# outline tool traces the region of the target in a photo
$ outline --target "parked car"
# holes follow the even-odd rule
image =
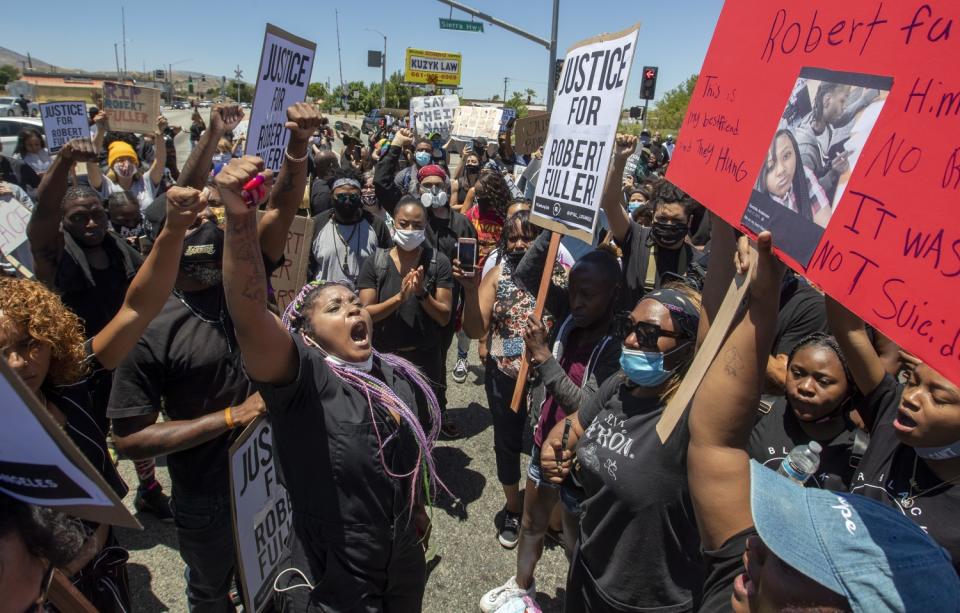
[[[25,117],[12,117],[0,116],[0,142],[5,155],[12,156],[17,144],[18,135],[21,130],[26,127],[31,127],[43,132],[43,126],[42,122],[39,118]]]
[[[0,116],[7,117],[19,116],[23,115],[22,109],[17,102],[17,98],[13,97],[0,97]]]
[[[381,114],[380,109],[373,109],[363,118],[361,130],[365,135],[373,132],[380,127],[384,125],[384,116]]]

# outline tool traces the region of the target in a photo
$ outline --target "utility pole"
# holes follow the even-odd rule
[[[238,64],[235,73],[235,77],[237,81],[237,103],[239,104],[242,102],[240,98],[241,90],[241,83],[240,79],[242,78],[243,73]]]
[[[121,75],[119,61],[118,48],[118,44],[114,43],[115,56],[116,66],[116,71],[118,76],[118,80],[121,80]]]
[[[124,76],[126,76],[127,70],[127,55],[126,46],[125,23],[125,11],[124,7],[121,7],[122,15],[122,32],[123,40],[122,38],[123,52],[123,61],[124,59],[123,68]]]
[[[507,99],[507,93],[509,77],[504,77],[504,86],[502,102],[506,103]]]
[[[342,66],[341,49],[340,40],[339,23],[338,10],[335,10],[336,28],[337,37],[338,57],[338,61],[340,77],[341,87],[341,99],[345,94],[345,89],[342,70]],[[342,104],[342,98],[340,103]]]
[[[559,9],[559,0],[553,0],[552,30],[550,40],[543,39],[529,33],[523,29],[503,21],[483,12],[467,6],[453,0],[437,0],[442,3],[462,11],[472,16],[488,22],[492,25],[500,27],[510,32],[543,46],[549,51],[550,59],[548,86],[547,111],[552,110],[555,95],[556,83],[555,67],[557,52],[557,33]]]

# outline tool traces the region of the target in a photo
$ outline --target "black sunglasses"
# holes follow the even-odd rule
[[[684,338],[684,335],[681,333],[664,330],[658,325],[647,322],[633,322],[630,318],[628,314],[622,313],[616,316],[614,324],[614,333],[617,338],[624,340],[632,333],[636,335],[637,342],[640,347],[646,349],[656,349],[659,338],[664,337],[676,339]]]
[[[334,195],[334,200],[339,204],[351,204],[358,205],[361,201],[361,197],[360,193],[350,192],[352,193],[341,193]]]

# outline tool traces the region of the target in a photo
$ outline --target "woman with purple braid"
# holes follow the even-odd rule
[[[280,320],[267,309],[265,272],[257,241],[256,210],[245,203],[241,190],[264,166],[260,158],[248,157],[232,160],[216,178],[227,216],[223,273],[227,300],[247,374],[259,389],[270,415],[276,452],[293,508],[292,560],[274,587],[285,596],[284,611],[420,611],[426,577],[424,554],[418,534],[424,499],[432,490],[430,478],[434,473],[431,452],[438,433],[439,409],[428,383],[410,363],[391,355],[378,355],[371,347],[372,320],[352,288],[339,283],[315,282],[305,287]],[[417,396],[424,397],[435,428],[424,433],[417,415]]]

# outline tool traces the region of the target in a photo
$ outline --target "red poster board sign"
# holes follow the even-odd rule
[[[727,0],[698,80],[667,177],[733,225],[753,235],[763,229],[771,228],[780,257],[798,272],[955,383],[960,384],[960,247],[960,77],[955,65],[960,52],[960,12],[955,2],[834,2],[787,0],[777,3]]]

